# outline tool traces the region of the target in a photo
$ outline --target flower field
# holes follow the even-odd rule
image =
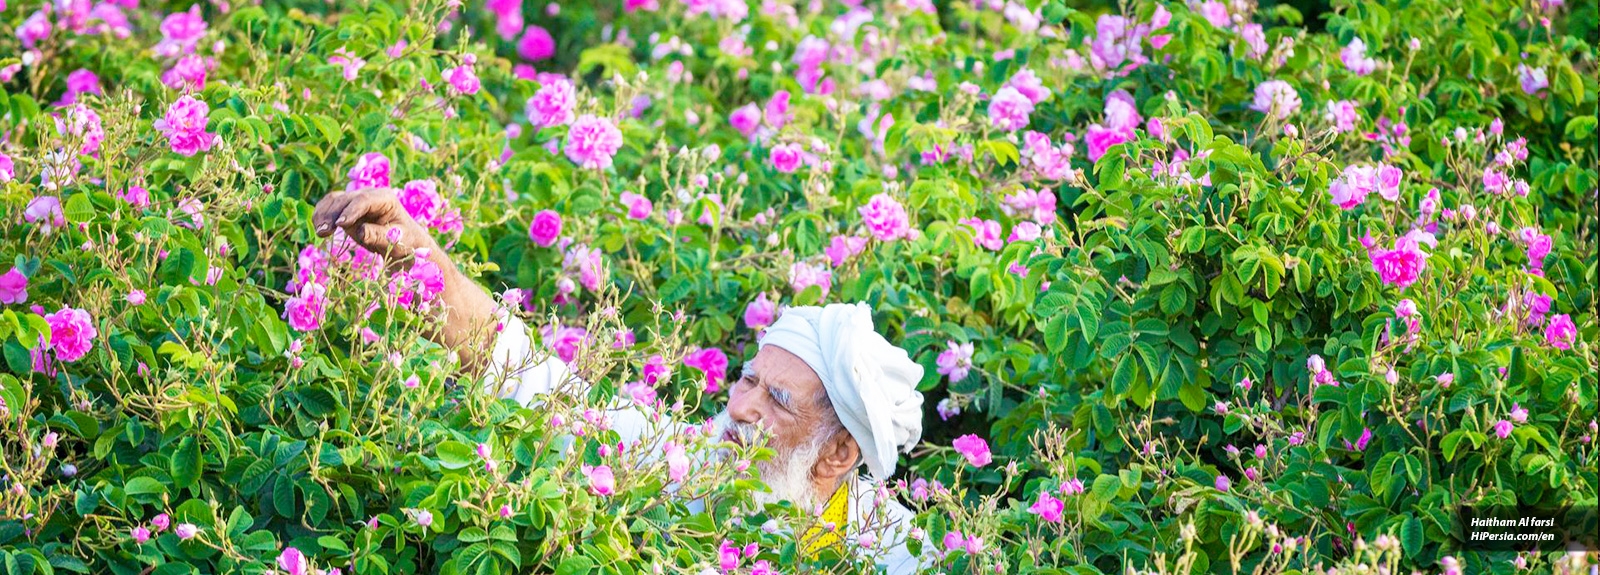
[[[579,574],[871,573],[874,531],[845,534],[843,545],[813,554],[795,536],[823,524],[816,509],[756,500],[766,447],[722,445],[708,432],[621,443],[602,409],[623,401],[664,419],[699,425],[720,410],[762,332],[789,306],[867,302],[879,332],[923,367],[923,436],[878,491],[916,513],[907,545],[929,572],[1075,574],[1591,573],[1595,553],[1465,549],[1455,533],[1458,506],[1595,507],[1600,353],[1600,139],[1596,116],[1600,9],[1593,0],[1190,1],[926,0],[276,1],[0,0],[0,573]],[[424,257],[401,263],[312,229],[313,206],[330,193],[391,187],[401,206],[473,280],[535,329],[541,352],[573,364],[594,386],[530,409],[487,393],[464,358],[434,343],[451,274]]]

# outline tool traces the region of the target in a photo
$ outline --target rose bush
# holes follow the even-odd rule
[[[920,512],[911,546],[941,572],[1203,573],[1358,572],[1362,567],[1437,573],[1576,572],[1583,555],[1460,552],[1449,534],[1457,504],[1595,505],[1597,217],[1595,4],[1557,0],[1336,2],[1323,14],[1243,2],[1068,4],[1059,0],[853,3],[638,0],[567,5],[512,2],[216,3],[0,2],[0,342],[0,562],[8,573],[797,572],[864,568],[848,556],[804,557],[793,537],[816,522],[814,510],[754,504],[753,449],[722,458],[709,437],[667,436],[619,446],[596,409],[614,397],[658,407],[662,417],[701,422],[781,305],[869,301],[885,334],[925,365],[929,432],[885,493]],[[492,400],[449,353],[419,337],[438,320],[439,269],[383,260],[345,240],[319,241],[308,226],[312,203],[332,190],[390,186],[457,261],[540,327],[548,352],[575,360],[596,388],[531,410]]]

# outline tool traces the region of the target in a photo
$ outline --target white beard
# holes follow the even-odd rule
[[[761,479],[771,491],[752,494],[755,502],[762,505],[784,501],[790,501],[808,512],[820,502],[812,481],[811,472],[819,458],[825,438],[817,437],[796,448],[786,451],[775,448],[776,452],[771,460],[756,463]],[[731,429],[742,438],[746,445],[758,445],[760,434],[755,426],[734,422],[725,409],[714,418],[715,437],[721,437],[724,431]]]

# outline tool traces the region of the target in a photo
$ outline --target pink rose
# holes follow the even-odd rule
[[[644,220],[648,218],[653,211],[653,204],[649,198],[642,195],[624,191],[620,197],[623,204],[627,206],[628,210],[628,218],[636,220]]]
[[[325,295],[326,290],[322,285],[314,283],[308,283],[301,286],[298,293],[288,299],[285,303],[284,316],[290,326],[295,330],[305,332],[319,329],[326,313],[329,303]]]
[[[936,359],[939,374],[946,376],[951,383],[959,382],[967,376],[972,366],[971,360],[974,353],[974,346],[971,342],[959,344],[953,341],[947,341],[947,349],[941,353]]]
[[[583,465],[580,470],[588,480],[591,493],[602,496],[610,496],[614,494],[616,488],[613,470],[607,465],[593,466]]]
[[[573,122],[569,130],[563,145],[567,157],[582,168],[601,170],[611,167],[613,158],[624,142],[621,132],[610,119],[589,115],[584,115]]]
[[[992,456],[987,442],[982,438],[972,434],[968,434],[958,437],[953,443],[954,449],[959,453],[972,465],[978,467],[983,467],[992,462]]]
[[[285,571],[287,575],[307,575],[309,569],[307,560],[303,553],[294,547],[286,547],[280,554],[277,560],[277,564],[279,568]]]
[[[886,193],[878,193],[867,204],[857,209],[869,232],[878,240],[887,242],[910,237],[910,228],[907,212],[902,204]]]
[[[554,57],[556,48],[555,42],[549,31],[539,25],[529,25],[524,31],[517,44],[517,52],[524,60],[535,62]]]
[[[1564,350],[1571,349],[1577,335],[1577,329],[1567,313],[1551,316],[1544,333],[1547,345]]]
[[[1052,496],[1045,490],[1041,490],[1035,503],[1029,507],[1029,511],[1049,523],[1060,523],[1063,519],[1065,505],[1061,500]]]
[[[527,101],[525,107],[525,114],[531,124],[536,127],[548,127],[562,125],[572,121],[574,108],[576,104],[576,92],[574,86],[565,78],[556,77],[547,82],[541,82],[541,86],[534,96]]]
[[[27,288],[28,279],[18,268],[14,267],[0,278],[0,304],[17,304],[26,303],[28,296]]]
[[[685,366],[700,370],[705,376],[706,380],[705,391],[709,393],[715,393],[720,390],[721,383],[725,381],[729,362],[728,358],[720,348],[711,347],[696,350],[683,359]]]
[[[479,90],[481,85],[472,64],[469,62],[459,66],[443,71],[443,77],[450,87],[451,92],[458,95],[475,95]]]
[[[767,293],[759,293],[757,298],[749,303],[744,313],[744,321],[746,326],[752,329],[758,330],[770,325],[774,322],[776,315],[776,304],[767,299]]]
[[[788,143],[775,145],[770,152],[770,160],[776,170],[783,173],[794,173],[800,165],[803,157],[801,148],[797,144]]]
[[[729,124],[746,137],[750,136],[755,132],[761,121],[761,108],[754,103],[749,103],[737,109],[729,115]]]
[[[529,234],[532,241],[541,247],[550,247],[555,243],[562,231],[562,219],[559,214],[551,210],[545,209],[536,214],[529,228]]]
[[[97,332],[88,313],[83,310],[66,307],[56,312],[45,316],[45,320],[49,324],[51,332],[51,349],[58,360],[69,363],[74,362],[86,355],[92,348]]]
[[[369,188],[384,188],[390,186],[391,178],[390,162],[387,157],[380,153],[372,152],[361,156],[355,165],[346,173],[349,179],[346,190],[357,190]]]
[[[208,121],[209,108],[204,102],[197,100],[191,96],[186,95],[179,98],[170,105],[164,118],[155,121],[153,127],[165,136],[172,151],[184,156],[193,156],[200,152],[208,151],[215,144],[216,136],[205,131]]]
[[[1004,131],[1016,131],[1027,126],[1034,106],[1033,102],[1014,87],[1007,86],[1001,88],[991,99],[987,109],[987,113],[993,126]]]

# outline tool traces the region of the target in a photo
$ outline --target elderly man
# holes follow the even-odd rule
[[[823,307],[789,308],[760,338],[756,355],[730,390],[728,406],[715,420],[725,439],[736,442],[748,441],[757,429],[768,432],[776,457],[758,467],[774,498],[793,501],[807,509],[824,502],[824,520],[843,526],[845,533],[874,519],[886,519],[887,528],[873,535],[872,556],[893,575],[913,573],[919,564],[903,545],[912,513],[855,472],[864,464],[877,483],[891,477],[901,451],[915,445],[921,436],[922,396],[915,388],[924,369],[875,331],[866,304],[836,304]],[[413,220],[388,188],[329,193],[315,208],[312,221],[318,234],[326,237],[339,228],[354,241],[394,262],[424,256],[444,271],[443,302],[447,309],[442,328],[430,337],[460,354],[466,365],[485,369],[489,388],[526,406],[580,381],[556,357],[537,363],[528,327],[517,318],[502,314],[489,294],[460,272],[423,227]],[[648,417],[627,407],[613,411],[614,428],[629,442],[648,430]],[[812,550],[843,542],[837,533],[804,534],[802,543]],[[501,327],[491,346],[485,341],[493,323]]]

